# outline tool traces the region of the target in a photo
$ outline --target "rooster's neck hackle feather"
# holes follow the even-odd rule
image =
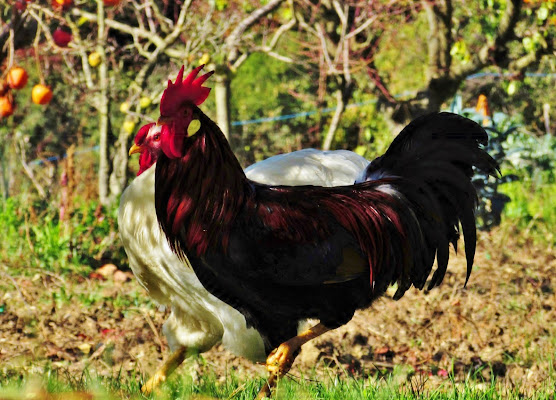
[[[184,141],[185,155],[178,160],[172,161],[162,154],[157,164],[157,174],[165,178],[156,180],[156,207],[163,230],[169,236],[172,246],[179,252],[178,242],[180,237],[187,244],[187,248],[201,255],[210,247],[217,244],[227,237],[229,225],[237,211],[241,208],[250,189],[250,184],[223,134],[215,123],[202,113],[198,108],[194,107],[193,113],[200,122],[200,128],[198,132]]]

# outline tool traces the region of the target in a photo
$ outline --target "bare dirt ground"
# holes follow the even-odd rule
[[[553,249],[529,243],[520,243],[511,230],[499,230],[490,234],[481,234],[473,273],[467,288],[462,288],[465,277],[465,261],[463,255],[453,257],[443,284],[427,294],[413,289],[397,302],[385,297],[370,309],[358,312],[350,323],[306,345],[291,371],[294,376],[316,370],[317,378],[327,364],[338,373],[357,376],[386,373],[396,367],[402,380],[414,373],[426,375],[431,386],[440,383],[453,373],[457,381],[465,380],[471,374],[479,385],[482,380],[490,385],[491,377],[507,387],[530,393],[540,387],[556,369],[556,304],[555,283],[556,257]],[[41,374],[45,366],[75,375],[86,369],[91,373],[108,374],[151,375],[169,351],[160,329],[167,314],[148,301],[145,293],[132,278],[122,282],[101,279],[94,274],[89,278],[61,276],[38,271],[35,275],[20,277],[3,273],[0,278],[0,371],[4,376]],[[252,376],[264,374],[263,368],[234,357],[219,346],[203,355],[204,362],[189,362],[180,373],[201,373],[209,369],[223,375],[232,369],[241,375]]]

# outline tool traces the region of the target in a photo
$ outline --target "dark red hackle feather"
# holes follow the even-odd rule
[[[180,238],[187,242],[187,248],[199,254],[204,254],[208,248],[227,239],[227,229],[243,199],[244,188],[237,187],[246,183],[240,178],[245,176],[235,156],[222,149],[221,141],[227,144],[226,139],[204,133],[210,120],[199,111],[195,111],[200,115],[201,127],[198,133],[191,137],[183,136],[183,148],[178,150],[184,154],[179,161],[165,166],[164,179],[157,182],[157,195],[154,200],[164,199],[164,206],[161,202],[157,206],[157,213],[164,229],[169,236],[171,245],[176,249]],[[175,125],[168,125],[168,132],[172,133]],[[191,182],[175,184],[189,178]],[[206,151],[209,146],[212,151]],[[215,225],[212,221],[219,221]]]

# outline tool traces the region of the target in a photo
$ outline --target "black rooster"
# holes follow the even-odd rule
[[[472,268],[476,243],[475,217],[476,192],[471,182],[474,166],[494,176],[498,164],[478,146],[487,142],[487,134],[479,125],[468,119],[449,113],[435,113],[415,119],[397,137],[384,155],[376,159],[368,166],[360,182],[350,186],[332,187],[305,186],[301,187],[273,186],[256,183],[247,178],[220,129],[195,104],[207,97],[202,84],[211,74],[196,78],[199,67],[183,80],[183,67],[175,83],[169,82],[161,101],[161,143],[163,150],[156,167],[155,202],[158,219],[173,249],[178,255],[187,257],[202,284],[212,293],[244,314],[248,322],[258,330],[265,342],[268,369],[271,373],[271,382],[288,371],[301,345],[309,340],[350,321],[356,309],[367,307],[392,284],[397,284],[396,298],[400,298],[412,285],[420,289],[424,287],[436,257],[438,265],[428,287],[438,286],[445,274],[449,257],[449,243],[456,247],[460,223],[463,231],[467,261],[467,281]],[[321,323],[298,335],[298,321],[308,318],[318,318]]]

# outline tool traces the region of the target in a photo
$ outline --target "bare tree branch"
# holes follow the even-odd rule
[[[293,58],[285,56],[281,54],[279,54],[273,51],[264,50],[263,52],[268,55],[280,61],[287,63],[294,63],[296,62]]]
[[[262,18],[278,8],[286,0],[271,0],[264,6],[254,11],[241,21],[231,33],[226,40],[225,43],[228,49],[228,53],[227,60],[233,65],[238,57],[239,46],[241,42],[241,38],[245,32]]]
[[[533,64],[539,62],[542,57],[546,55],[554,54],[554,42],[553,37],[551,41],[546,42],[546,40],[543,45],[538,47],[535,51],[527,54],[516,59],[509,64],[509,71],[523,71]]]
[[[161,12],[156,1],[152,1],[148,3],[152,9],[155,17],[158,22],[159,22],[161,31],[167,34],[173,29],[173,21],[172,21],[164,16]]]
[[[321,48],[324,59],[328,68],[328,74],[332,74],[337,73],[334,63],[333,63],[329,53],[327,42],[324,31],[324,30],[319,22],[316,26],[316,30],[321,44]]]
[[[295,61],[290,57],[285,56],[274,52],[274,50],[278,43],[280,39],[284,34],[290,30],[297,24],[297,19],[293,18],[286,23],[280,26],[273,36],[268,45],[262,46],[256,49],[259,51],[266,53],[272,57],[284,62],[288,63],[292,63]]]
[[[137,37],[148,40],[154,44],[158,46],[162,46],[164,41],[159,35],[153,34],[147,30],[138,27],[134,27],[108,18],[106,18],[105,21],[106,26],[121,32],[126,33],[134,37]],[[92,13],[82,10],[78,8],[72,8],[72,14],[78,17],[84,17],[93,22],[98,22],[98,16]]]
[[[366,29],[370,27],[376,20],[378,18],[374,17],[376,18],[371,18],[367,19],[364,23],[357,28],[352,31],[348,34],[346,35],[345,39],[348,40],[362,32]]]
[[[46,191],[36,178],[33,171],[28,164],[26,160],[25,151],[25,146],[22,139],[16,142],[16,150],[19,155],[21,164],[25,173],[28,177],[37,191],[37,192],[42,199],[46,199],[47,197]]]

